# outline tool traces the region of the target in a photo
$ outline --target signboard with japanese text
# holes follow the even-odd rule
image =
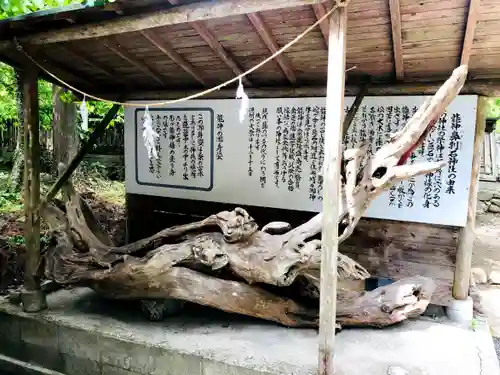
[[[318,212],[322,209],[322,164],[324,156],[325,98],[307,98],[279,99],[251,99],[249,109],[243,124],[238,121],[239,99],[194,100],[166,107],[149,107],[154,129],[159,135],[156,142],[159,158],[150,160],[142,138],[142,125],[145,108],[125,108],[125,137],[126,191],[130,193],[248,205]],[[475,128],[477,96],[464,95],[456,98],[438,121],[422,146],[415,150],[408,163],[445,160],[448,164],[442,170],[399,183],[374,201],[367,212],[366,217],[457,226],[464,226],[466,221]],[[425,100],[425,96],[395,96],[391,97],[366,97],[363,102],[344,140],[344,147],[351,148],[366,143],[371,154],[388,140],[390,134],[401,128]],[[346,112],[355,98],[345,97]]]

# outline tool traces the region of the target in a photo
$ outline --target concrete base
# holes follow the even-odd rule
[[[446,313],[449,319],[454,322],[463,324],[468,325],[472,323],[473,317],[473,299],[470,297],[468,297],[467,300],[460,300],[452,299],[446,309]]]
[[[188,309],[182,316],[170,317],[161,322],[149,322],[141,316],[139,307],[130,302],[104,301],[85,288],[56,292],[48,296],[49,310],[36,314],[25,314],[20,306],[15,306],[5,301],[0,301],[0,354],[68,375],[147,375],[312,375],[317,373],[318,347],[317,331],[308,329],[290,329],[253,319],[234,316],[203,308]],[[383,375],[392,374],[427,375],[500,375],[498,363],[487,324],[480,320],[473,331],[445,320],[422,318],[384,329],[346,329],[338,334],[335,342],[337,375]]]

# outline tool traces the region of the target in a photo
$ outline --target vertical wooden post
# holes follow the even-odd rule
[[[485,133],[485,125],[487,101],[485,96],[478,98],[475,132],[472,166],[471,179],[469,191],[467,221],[465,227],[461,228],[459,235],[455,269],[452,295],[454,299],[461,300],[467,300],[469,293],[469,288],[473,248],[475,233],[475,223],[477,200],[478,189],[481,159],[481,148],[484,141]]]
[[[40,202],[40,160],[38,94],[38,70],[26,70],[23,83],[24,106],[23,113],[25,130],[25,163],[24,182],[25,234],[26,256],[25,276],[24,289],[22,295],[22,299],[23,309],[28,312],[36,312],[47,308],[45,296],[40,287],[41,258],[40,249],[40,219],[38,211],[38,207]]]
[[[333,375],[335,371],[334,366],[334,349],[337,283],[338,226],[340,187],[340,165],[342,149],[342,126],[344,114],[345,64],[346,41],[347,9],[342,7],[334,12],[331,17],[329,27],[328,71],[326,105],[325,144],[325,157],[323,165],[324,176],[323,183],[323,217],[320,295],[319,346],[319,375]]]

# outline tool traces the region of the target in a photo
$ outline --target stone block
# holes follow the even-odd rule
[[[0,312],[0,336],[3,340],[8,340],[14,342],[21,340],[21,334],[20,329],[19,318],[9,314],[3,313],[5,312]]]
[[[203,375],[256,375],[271,375],[271,373],[266,372],[262,372],[255,370],[234,365],[235,366],[224,363],[204,359],[202,362]]]
[[[152,360],[153,367],[150,375],[202,375],[202,360],[200,357],[193,355],[187,355],[179,352],[175,352],[156,347],[153,352]],[[222,371],[218,374],[224,374]]]
[[[20,349],[15,355],[15,358],[33,364],[55,371],[61,372],[64,369],[62,357],[57,348],[41,346],[37,344],[24,343]]]
[[[489,275],[488,276],[488,283],[493,284],[500,284],[500,271],[491,271]]]
[[[69,375],[97,375],[101,374],[100,364],[96,361],[84,358],[75,357],[71,355],[64,354],[62,355],[63,361],[63,368],[62,372]]]
[[[488,212],[495,213],[500,213],[500,206],[499,206],[495,204],[491,204],[488,208]]]
[[[489,205],[486,203],[478,200],[476,208],[476,213],[481,215],[488,211]]]
[[[471,281],[477,285],[485,284],[489,281],[488,280],[486,273],[483,269],[479,268],[472,268],[471,273]]]
[[[119,367],[117,367],[110,365],[102,364],[101,369],[101,375],[140,375],[140,373],[132,371],[127,370]]]
[[[142,374],[148,374],[152,371],[154,364],[153,358],[155,350],[152,348],[143,344],[137,344],[130,342],[109,337],[101,337],[100,342],[100,363]]]
[[[478,200],[483,201],[487,201],[491,200],[494,196],[494,192],[489,190],[481,190],[479,191],[477,196]]]
[[[500,198],[494,198],[490,200],[491,204],[496,206],[500,207]]]
[[[59,350],[61,353],[76,357],[92,360],[96,362],[100,360],[100,356],[99,339],[97,333],[90,332],[60,325],[59,328],[59,333],[58,337],[59,341]]]
[[[21,340],[25,343],[36,345],[44,348],[58,350],[58,327],[53,323],[45,321],[28,318],[20,318],[19,322],[20,326]]]

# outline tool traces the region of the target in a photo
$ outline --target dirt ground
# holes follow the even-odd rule
[[[23,235],[23,217],[22,213],[5,213],[0,215],[0,295],[5,294],[9,289],[14,288],[22,284],[23,280],[24,260],[25,249]],[[122,205],[109,202],[99,197],[93,192],[82,193],[83,198],[87,201],[97,219],[109,234],[116,245],[122,245],[125,241],[125,211]],[[42,230],[41,244],[42,252],[47,243],[48,237],[42,223]]]

